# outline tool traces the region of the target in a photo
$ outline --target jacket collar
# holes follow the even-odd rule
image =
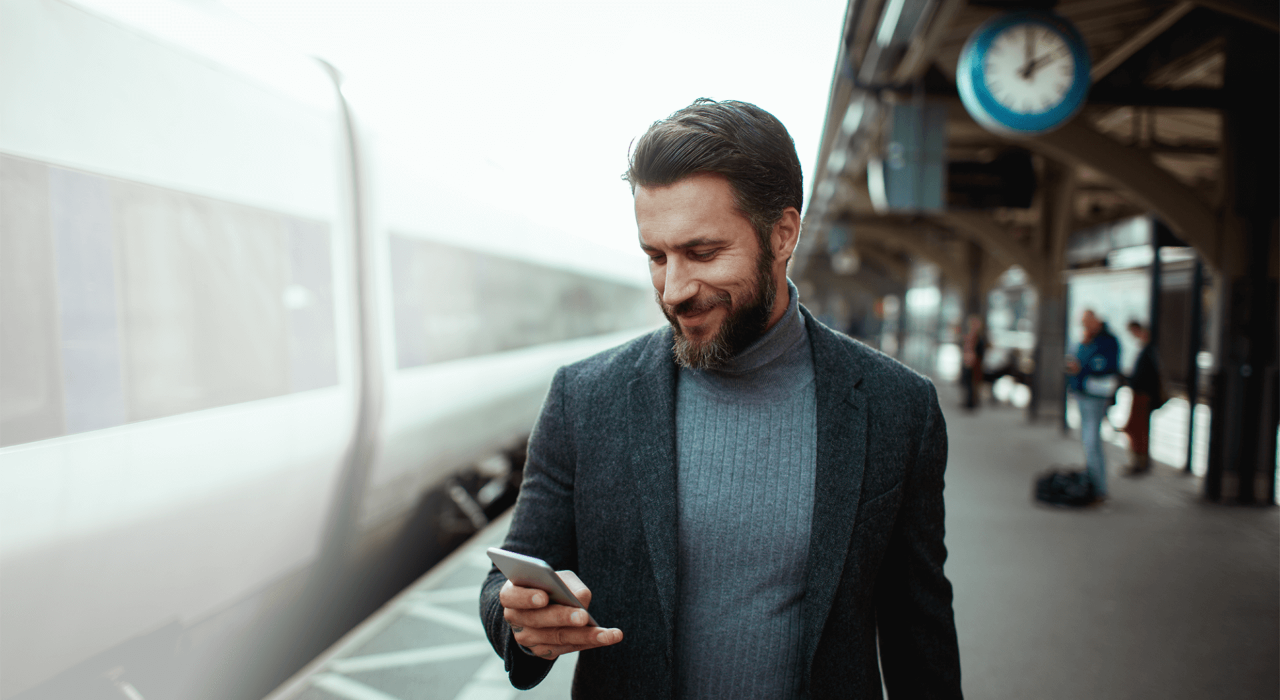
[[[636,363],[637,376],[628,383],[629,446],[630,464],[663,619],[665,624],[667,662],[674,669],[673,646],[673,622],[676,598],[677,549],[675,395],[678,369],[672,355],[672,332],[669,327],[650,336]]]
[[[848,343],[804,310],[814,359],[817,423],[817,447],[815,489],[806,578],[806,592],[802,607],[805,647],[805,669],[810,667],[839,583],[846,568],[846,558],[860,500],[867,452],[868,403],[865,391],[859,389],[864,369],[851,351]]]

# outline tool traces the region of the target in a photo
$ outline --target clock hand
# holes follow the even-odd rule
[[[1024,29],[1024,66],[1020,72],[1024,78],[1027,77],[1028,70],[1034,62],[1035,44],[1031,26],[1025,26]]]
[[[1054,53],[1039,57],[1033,60],[1025,69],[1023,77],[1030,79],[1043,66],[1067,55],[1067,50],[1059,50]]]

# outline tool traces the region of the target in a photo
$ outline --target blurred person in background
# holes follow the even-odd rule
[[[1074,355],[1067,358],[1068,386],[1077,399],[1081,420],[1081,430],[1087,471],[1094,488],[1095,501],[1101,502],[1107,499],[1106,465],[1100,431],[1108,407],[1114,403],[1114,397],[1119,384],[1119,342],[1091,309],[1086,309],[1080,318],[1084,336]]]
[[[1125,472],[1131,476],[1148,472],[1150,468],[1148,449],[1150,416],[1152,411],[1163,404],[1162,384],[1153,346],[1150,342],[1150,331],[1137,321],[1130,321],[1126,328],[1142,347],[1131,376],[1126,379],[1132,393],[1132,401],[1129,417],[1124,430],[1130,439],[1131,462]]]
[[[961,374],[961,380],[965,388],[965,399],[963,407],[971,410],[977,408],[980,403],[984,378],[983,365],[988,343],[984,328],[984,324],[980,316],[973,314],[967,318],[968,328],[963,341],[963,366]]]

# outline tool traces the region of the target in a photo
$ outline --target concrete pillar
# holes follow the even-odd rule
[[[1037,340],[1035,354],[1035,370],[1033,378],[1032,399],[1028,406],[1028,416],[1031,421],[1050,420],[1060,423],[1065,428],[1066,387],[1063,368],[1066,349],[1066,302],[1065,285],[1058,284],[1055,296],[1040,295],[1038,307],[1037,330]]]
[[[1063,358],[1067,351],[1066,286],[1063,281],[1065,247],[1073,224],[1074,168],[1046,159],[1042,170],[1041,187],[1041,247],[1035,252],[1043,262],[1042,273],[1036,281],[1038,290],[1037,338],[1031,402],[1028,406],[1028,418],[1033,421],[1045,419],[1057,422],[1065,428],[1066,391]]]
[[[1223,121],[1225,193],[1223,277],[1224,313],[1212,411],[1209,469],[1204,488],[1206,498],[1246,504],[1274,502],[1277,411],[1277,359],[1276,355],[1277,311],[1277,198],[1280,182],[1275,163],[1280,152],[1280,96],[1274,86],[1280,81],[1277,35],[1241,22],[1230,27],[1224,79],[1226,102]]]
[[[1196,410],[1199,400],[1199,366],[1198,357],[1201,350],[1201,342],[1203,334],[1202,306],[1203,296],[1203,262],[1197,254],[1194,269],[1190,300],[1190,316],[1187,352],[1188,361],[1186,374],[1187,380],[1188,403],[1190,407],[1187,426],[1187,441],[1185,471],[1192,474],[1194,465],[1195,443],[1195,424]]]
[[[984,312],[986,307],[985,290],[983,282],[984,262],[984,251],[981,245],[970,240],[965,243],[967,257],[966,266],[968,274],[965,287],[960,290],[963,295],[963,306],[965,319],[975,314],[985,318]],[[967,321],[962,320],[961,329],[967,331]]]

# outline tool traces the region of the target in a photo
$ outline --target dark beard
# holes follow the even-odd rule
[[[729,360],[761,337],[766,331],[776,298],[776,287],[771,272],[773,257],[767,249],[758,259],[753,294],[734,309],[732,297],[726,291],[708,298],[692,298],[670,308],[662,303],[660,294],[655,293],[659,306],[673,328],[673,351],[676,362],[682,367],[700,370],[722,368]],[[686,336],[678,323],[677,314],[700,313],[720,306],[729,307],[729,312],[715,335],[707,341],[697,342]]]

